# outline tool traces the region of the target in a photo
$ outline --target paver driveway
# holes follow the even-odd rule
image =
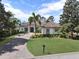
[[[33,58],[33,56],[28,50],[26,46],[26,43],[32,34],[21,34],[21,35],[14,37],[16,38],[2,47],[0,47],[0,59],[26,59]]]

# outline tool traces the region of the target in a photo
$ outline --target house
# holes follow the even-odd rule
[[[60,25],[50,21],[48,22],[41,22],[41,26],[40,27],[41,29],[41,33],[44,34],[52,34],[57,31],[60,27]],[[31,32],[35,32],[35,23],[33,21],[30,25],[27,21],[27,23],[22,23],[20,27],[20,32],[29,32],[27,33]]]

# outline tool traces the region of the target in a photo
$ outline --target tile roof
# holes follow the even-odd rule
[[[53,22],[41,22],[41,27],[50,28],[57,28],[62,27],[58,24]],[[27,29],[28,26],[34,26],[36,24],[34,22],[30,23],[32,24],[30,25],[29,22],[25,23],[23,23],[22,22],[21,27],[26,27]]]
[[[50,28],[56,28],[60,27],[60,25],[56,23],[52,22],[45,22],[41,24],[41,27]]]

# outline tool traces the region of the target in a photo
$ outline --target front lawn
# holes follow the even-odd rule
[[[75,52],[79,51],[79,41],[77,40],[66,39],[58,38],[35,38],[29,41],[28,42],[27,46],[29,50],[32,54],[36,56],[43,55],[51,54],[64,53],[71,52]],[[43,49],[42,45],[46,45],[45,52],[46,53],[43,53]]]

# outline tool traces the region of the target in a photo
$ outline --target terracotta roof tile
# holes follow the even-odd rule
[[[43,27],[49,28],[60,27],[60,25],[56,23],[51,22],[47,22],[41,25]]]

